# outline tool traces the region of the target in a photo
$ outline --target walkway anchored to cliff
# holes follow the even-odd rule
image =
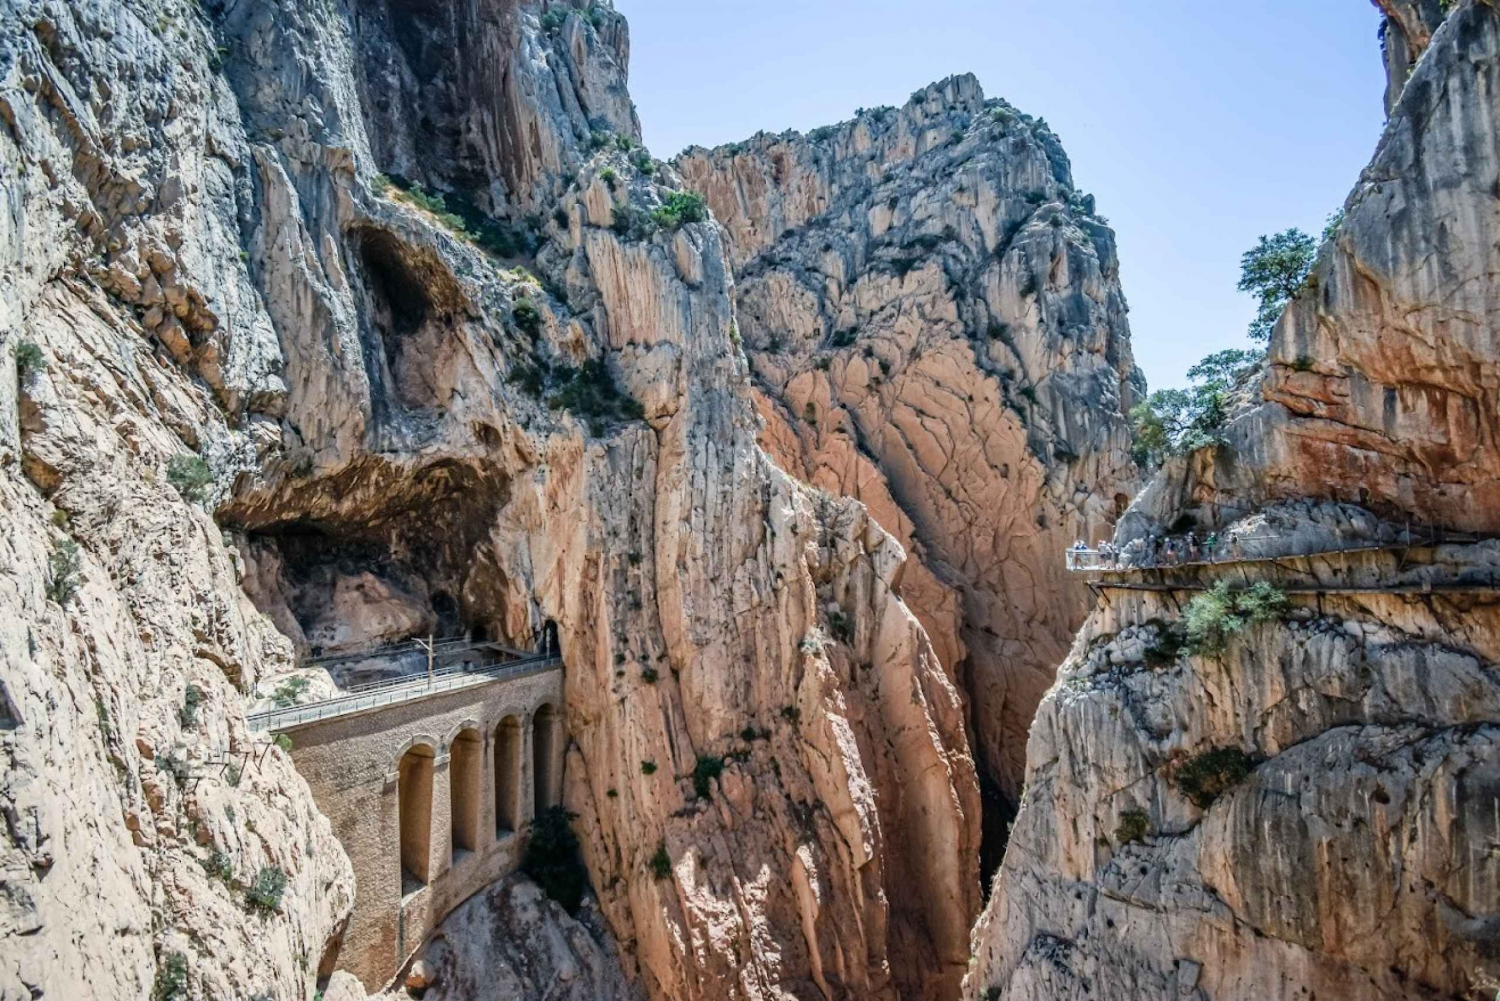
[[[1183,542],[1176,538],[1160,540],[1145,548],[1133,548],[1141,539],[1121,551],[1105,544],[1098,548],[1089,548],[1079,544],[1065,550],[1066,568],[1069,572],[1099,574],[1126,574],[1165,570],[1279,563],[1288,560],[1382,552],[1405,553],[1414,549],[1428,549],[1443,545],[1471,545],[1483,541],[1475,536],[1436,532],[1417,537],[1406,531],[1404,540],[1374,542],[1359,540],[1349,545],[1317,550],[1246,555],[1243,549],[1285,538],[1277,535],[1229,537],[1220,543],[1215,535],[1201,543],[1188,536]]]

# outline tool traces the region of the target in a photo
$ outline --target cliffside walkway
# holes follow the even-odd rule
[[[505,655],[477,664],[453,665],[422,674],[352,686],[333,698],[289,707],[266,710],[248,715],[247,722],[252,731],[281,731],[314,722],[402,703],[457,689],[520,677],[562,667],[562,658],[556,653],[529,654],[505,649]],[[315,663],[328,663],[336,660],[369,659],[378,655],[367,653],[363,657],[347,656],[321,659]]]
[[[1271,579],[1284,594],[1325,595],[1400,594],[1413,595],[1454,594],[1483,594],[1500,592],[1500,566],[1485,559],[1473,564],[1409,559],[1415,551],[1433,552],[1441,545],[1474,545],[1484,540],[1440,532],[1417,537],[1403,532],[1404,539],[1376,541],[1362,540],[1330,548],[1246,555],[1242,545],[1236,545],[1237,553],[1224,553],[1214,558],[1178,559],[1146,559],[1128,560],[1114,552],[1073,547],[1067,550],[1067,569],[1072,572],[1087,574],[1087,584],[1093,592],[1122,591],[1167,593],[1208,591],[1228,571],[1239,569],[1247,585],[1253,576]],[[1304,561],[1365,555],[1373,558],[1365,561],[1350,560],[1350,565],[1316,567]],[[1252,542],[1288,541],[1285,537],[1261,536]],[[1379,559],[1380,554],[1392,554],[1398,559],[1394,566]]]
[[[1388,541],[1351,540],[1350,544],[1315,550],[1280,552],[1253,552],[1265,544],[1285,541],[1285,537],[1273,535],[1228,537],[1211,550],[1201,541],[1195,547],[1202,554],[1181,558],[1165,552],[1134,550],[1113,551],[1107,549],[1072,547],[1065,550],[1066,569],[1070,572],[1097,574],[1125,574],[1188,568],[1204,568],[1272,563],[1284,560],[1383,552],[1403,552],[1449,544],[1473,544],[1483,541],[1474,536],[1432,531],[1417,537],[1408,531],[1401,533],[1406,538]],[[1184,543],[1181,551],[1192,551]]]

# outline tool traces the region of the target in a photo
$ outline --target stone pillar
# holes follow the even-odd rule
[[[429,885],[434,884],[450,870],[452,858],[451,785],[450,755],[446,750],[434,760],[434,769],[429,853]]]

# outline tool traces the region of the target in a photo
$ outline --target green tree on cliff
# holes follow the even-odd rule
[[[1257,342],[1268,343],[1273,329],[1285,307],[1306,287],[1318,246],[1314,238],[1295,227],[1269,237],[1262,235],[1257,245],[1242,256],[1242,272],[1238,288],[1259,297],[1259,309],[1249,328],[1249,336]]]
[[[1191,385],[1186,389],[1157,390],[1131,410],[1133,433],[1132,455],[1138,464],[1147,468],[1158,466],[1168,455],[1182,455],[1219,442],[1219,432],[1227,416],[1229,394],[1233,388],[1253,371],[1260,357],[1259,351],[1228,349],[1207,356],[1187,372]]]

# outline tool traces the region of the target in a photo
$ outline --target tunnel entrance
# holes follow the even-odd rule
[[[434,771],[434,750],[426,745],[417,745],[403,754],[398,769],[398,803],[400,822],[400,851],[402,875],[402,896],[406,895],[427,884],[430,878],[432,800]]]
[[[453,740],[450,750],[450,801],[453,862],[457,862],[463,854],[477,850],[479,844],[482,758],[482,744],[478,730],[465,729]]]
[[[555,707],[547,703],[534,714],[533,730],[534,814],[539,815],[560,803],[561,756],[562,746],[561,731],[562,721]]]
[[[494,769],[496,826],[497,836],[503,836],[514,832],[518,828],[520,819],[520,796],[522,773],[522,731],[520,721],[516,716],[508,716],[503,719],[497,727],[494,746]]]

